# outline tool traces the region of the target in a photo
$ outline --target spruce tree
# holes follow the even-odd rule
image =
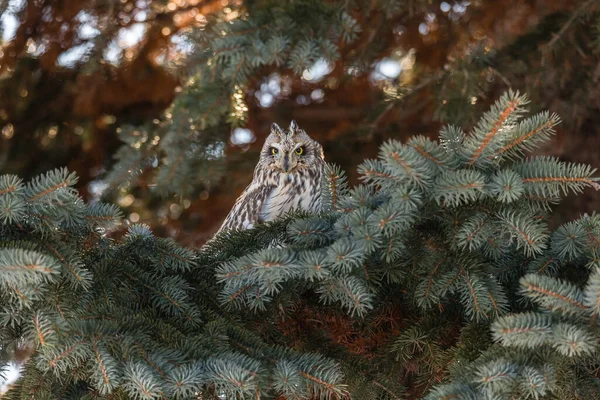
[[[600,311],[600,215],[586,215],[551,232],[547,225],[553,206],[568,194],[599,186],[592,167],[543,156],[527,157],[527,152],[552,136],[559,117],[545,112],[528,117],[526,96],[510,91],[500,98],[468,134],[453,125],[441,129],[438,142],[418,135],[403,143],[392,139],[382,145],[378,159],[364,161],[359,167],[362,184],[350,188],[341,169],[331,165],[325,178],[326,209],[320,215],[294,214],[247,231],[224,233],[202,249],[190,250],[155,235],[144,225],[132,225],[122,239],[110,236],[120,217],[118,207],[101,203],[85,204],[73,188],[77,177],[63,169],[51,171],[26,183],[12,174],[0,177],[0,340],[3,350],[11,346],[32,346],[34,353],[6,398],[65,399],[99,398],[146,399],[176,398],[397,399],[404,397],[434,399],[594,398],[600,390],[597,357],[600,333],[596,317]]]
[[[106,181],[114,191],[105,200],[123,205],[125,214],[139,215],[159,233],[174,236],[182,243],[202,244],[227,212],[226,203],[232,202],[249,177],[245,174],[255,161],[255,154],[271,122],[286,123],[293,117],[324,145],[329,159],[352,171],[363,160],[359,148],[373,158],[381,141],[389,137],[403,138],[412,133],[431,134],[439,129],[439,122],[471,126],[483,110],[509,86],[533,95],[534,110],[549,108],[565,118],[553,155],[577,154],[577,160],[594,163],[594,152],[579,150],[597,148],[597,67],[600,57],[598,1],[589,0],[526,2],[519,0],[496,2],[410,0],[295,1],[187,0],[124,0],[54,2],[9,0],[1,1],[0,103],[1,169],[27,179],[64,164],[81,176],[77,187],[86,200],[97,194]],[[170,213],[165,199],[149,195],[156,187],[161,194],[177,192],[186,211]],[[560,220],[567,220],[574,209],[595,208],[591,203],[569,208],[571,199],[561,205]],[[231,128],[239,123],[252,132],[240,143]],[[390,76],[382,72],[385,65],[397,68]],[[313,74],[316,66],[325,66],[324,74]],[[120,201],[135,195],[135,203]],[[116,164],[111,159],[119,145]]]

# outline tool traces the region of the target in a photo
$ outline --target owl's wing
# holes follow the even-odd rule
[[[246,189],[239,197],[217,233],[223,230],[235,230],[250,229],[258,222],[260,222],[260,213],[275,188],[273,185],[257,184],[253,182]]]

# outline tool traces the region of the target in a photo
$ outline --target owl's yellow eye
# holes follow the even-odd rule
[[[298,155],[300,155],[304,154],[304,147],[302,146],[300,147],[299,147],[295,149],[295,153]]]
[[[278,153],[278,149],[277,149],[273,147],[271,147],[270,151],[272,155],[276,155]]]

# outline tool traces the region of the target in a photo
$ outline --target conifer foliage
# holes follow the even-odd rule
[[[226,144],[222,127],[243,124],[247,117],[246,90],[261,69],[272,68],[284,68],[297,75],[309,68],[320,58],[332,64],[340,58],[341,48],[357,40],[361,27],[349,13],[347,2],[325,2],[318,0],[301,0],[289,2],[267,2],[263,4],[248,3],[240,12],[245,17],[232,19],[222,15],[211,19],[206,28],[193,30],[188,36],[195,50],[187,61],[185,90],[177,97],[162,119],[143,126],[125,126],[118,133],[124,144],[118,151],[117,160],[106,180],[111,188],[127,187],[145,170],[158,166],[155,181],[162,192],[191,192],[197,184],[216,180],[223,172],[221,156]]]
[[[341,170],[331,165],[326,176],[326,209],[319,215],[294,214],[248,231],[224,233],[197,252],[178,247],[174,242],[156,237],[143,225],[132,226],[122,240],[109,239],[105,231],[116,223],[119,210],[109,205],[83,203],[71,188],[75,177],[63,170],[51,172],[25,185],[15,176],[3,176],[0,181],[0,301],[2,347],[23,342],[37,349],[18,384],[8,393],[9,398],[192,398],[207,398],[398,399],[402,397],[436,399],[586,398],[599,391],[597,353],[600,336],[597,319],[600,309],[600,216],[585,216],[550,232],[547,222],[553,206],[565,195],[598,186],[594,168],[547,157],[525,157],[526,152],[551,136],[559,117],[545,113],[527,117],[527,98],[509,90],[468,134],[456,127],[444,127],[437,142],[419,135],[404,144],[392,139],[384,144],[377,160],[366,160],[359,168],[363,183],[350,189]]]
[[[36,348],[35,356],[28,362],[17,385],[7,394],[7,398],[64,399],[100,398],[146,399],[173,398],[188,399],[200,394],[209,398],[245,396],[258,398],[269,393],[323,393],[324,399],[344,394],[339,365],[315,353],[297,354],[288,349],[269,345],[243,327],[237,319],[224,313],[214,301],[217,293],[210,270],[211,258],[201,257],[167,239],[155,238],[145,225],[132,225],[123,239],[117,242],[106,237],[106,231],[119,221],[118,207],[102,204],[85,204],[72,188],[77,178],[65,170],[55,170],[25,184],[15,176],[5,175],[0,178],[0,319],[0,344],[4,352],[17,346]]]

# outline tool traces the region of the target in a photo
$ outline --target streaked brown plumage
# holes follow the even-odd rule
[[[271,131],[262,148],[259,161],[254,171],[253,180],[237,200],[217,233],[226,230],[240,230],[252,228],[259,223],[271,221],[291,210],[303,210],[316,213],[321,207],[321,179],[325,164],[322,146],[317,142],[310,138],[306,132],[298,127],[296,122],[292,121],[288,129],[283,130],[276,124],[272,125]]]

